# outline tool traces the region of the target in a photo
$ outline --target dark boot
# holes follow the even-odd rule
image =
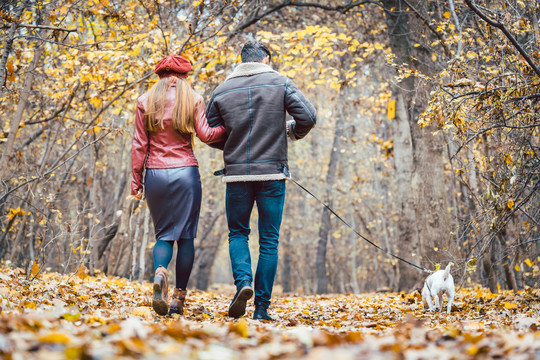
[[[176,314],[182,315],[184,314],[184,310],[183,310],[185,299],[187,294],[187,290],[183,290],[178,288],[175,288],[173,292],[172,299],[169,311],[169,315]]]
[[[167,315],[168,311],[168,278],[167,269],[160,265],[157,270],[156,268],[153,286],[153,293],[152,306],[156,313],[160,315]]]
[[[254,320],[262,320],[273,321],[275,320],[271,317],[269,315],[266,308],[262,306],[258,306],[256,305],[253,317]]]
[[[228,312],[229,316],[234,318],[238,318],[244,315],[245,313],[247,301],[253,296],[253,290],[251,286],[251,281],[242,281],[239,285],[236,293],[232,301]]]

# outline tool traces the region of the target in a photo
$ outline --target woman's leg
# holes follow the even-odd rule
[[[190,275],[192,270],[194,259],[194,238],[188,239],[181,239],[177,241],[178,249],[177,253],[176,266],[176,287],[180,289],[185,290],[187,286]]]
[[[174,241],[170,241],[158,240],[154,246],[153,251],[154,268],[156,269],[160,266],[163,266],[166,270],[172,258]]]
[[[167,268],[172,258],[174,241],[170,241],[158,240],[154,246],[153,251],[153,256],[155,271],[153,289],[153,293],[152,306],[159,315],[166,315],[169,309],[168,304],[168,279]]]

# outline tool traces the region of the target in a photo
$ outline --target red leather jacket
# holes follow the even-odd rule
[[[172,128],[171,118],[176,95],[176,83],[171,83],[167,92],[167,99],[164,114],[164,129],[151,132],[146,130],[144,118],[148,97],[148,93],[143,94],[138,100],[135,121],[135,128],[132,146],[132,171],[131,194],[136,195],[142,188],[142,180],[144,168],[174,168],[188,166],[199,166],[193,152],[190,134],[182,134]],[[203,98],[198,94],[194,92],[195,102],[195,127],[196,135],[203,143],[212,143],[225,140],[227,136],[223,126],[213,128],[208,126]]]

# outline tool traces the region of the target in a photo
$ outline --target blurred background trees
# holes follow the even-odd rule
[[[158,79],[152,72],[155,62],[172,51],[188,57],[193,62],[192,86],[207,99],[238,63],[241,44],[252,37],[269,45],[273,52],[273,68],[290,77],[316,106],[320,117],[316,128],[303,140],[289,144],[291,174],[369,239],[396,254],[428,269],[454,261],[454,275],[459,285],[483,284],[495,292],[502,288],[538,287],[540,255],[539,141],[540,57],[538,46],[540,1],[433,0],[331,1],[250,0],[245,1],[93,0],[11,0],[0,4],[0,122],[0,257],[4,262],[68,273],[81,268],[139,279],[149,279],[152,272],[153,227],[145,204],[129,197],[131,138],[136,99]],[[285,291],[302,293],[361,292],[389,289],[407,291],[419,286],[425,274],[406,264],[398,262],[363,241],[301,189],[289,181],[281,236],[278,282]],[[195,152],[199,160],[203,187],[203,202],[191,287],[206,289],[215,282],[231,283],[224,209],[224,184],[211,173],[222,166],[221,153],[197,142]],[[254,230],[251,243],[256,253],[258,234]]]

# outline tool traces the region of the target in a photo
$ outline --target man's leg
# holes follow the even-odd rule
[[[254,200],[252,183],[246,182],[234,182],[232,183],[227,183],[226,196],[226,209],[229,232],[229,252],[234,281],[237,288],[237,292],[229,308],[229,316],[237,318],[244,315],[247,300],[254,294],[251,286],[252,280],[251,260],[248,242],[250,231],[249,222]]]
[[[272,319],[264,316],[269,305],[278,263],[278,254],[279,234],[284,204],[285,194],[285,180],[258,182],[258,190],[256,193],[256,199],[259,216],[259,258],[255,278],[255,300],[256,310],[263,311],[261,319]]]

